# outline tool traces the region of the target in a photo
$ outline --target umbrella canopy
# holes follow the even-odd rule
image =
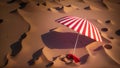
[[[75,16],[66,16],[61,18],[60,18],[56,20],[55,21],[64,25],[70,28],[71,29],[72,29],[80,34],[84,35],[88,37],[97,41],[102,42],[102,39],[100,34],[96,26],[95,26],[90,22],[85,19],[80,18]]]

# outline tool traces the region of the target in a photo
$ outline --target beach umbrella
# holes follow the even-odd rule
[[[75,46],[74,47],[73,53],[74,55],[75,51],[77,44],[79,36],[79,34],[85,35],[86,36],[97,41],[102,42],[102,39],[100,34],[98,28],[89,21],[85,19],[74,16],[66,16],[62,17],[56,20],[55,21],[64,25],[71,29],[72,29],[78,33],[78,35],[76,39]]]

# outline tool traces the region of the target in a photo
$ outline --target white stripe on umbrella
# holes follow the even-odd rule
[[[78,20],[74,25],[74,22],[71,28],[72,29],[74,30],[76,26],[81,20],[79,18]]]
[[[102,39],[100,35],[99,30],[96,28],[95,27],[98,37],[99,40],[102,41]]]
[[[77,23],[74,27],[76,28],[72,29],[78,32],[78,30],[84,20],[82,19],[80,21],[79,19],[78,25]]]
[[[73,26],[81,20],[79,19],[77,20],[73,23],[72,23],[69,25],[67,26],[72,29]]]
[[[97,33],[96,28],[95,26],[92,26],[95,34],[94,35],[95,37],[94,38],[97,42],[99,39],[99,37]],[[92,23],[92,25],[93,25],[93,24]]]
[[[65,23],[64,25],[68,26],[69,24],[74,22],[79,18],[74,18],[70,21]]]
[[[63,23],[63,24],[68,22],[74,19],[73,17],[69,18],[66,18],[64,21],[64,19],[59,21],[59,23]]]
[[[91,38],[97,41],[103,42],[102,41],[102,39],[98,30],[96,26],[95,26],[91,23],[85,19],[80,18],[78,17],[70,16],[67,16],[63,17],[59,19],[56,20],[56,22],[60,23],[67,26],[68,27],[81,34]]]
[[[83,34],[83,31],[85,31],[84,28],[85,30],[86,19],[83,23],[83,24],[79,32],[79,33]]]

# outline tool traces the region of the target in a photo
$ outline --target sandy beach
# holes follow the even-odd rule
[[[0,0],[0,68],[120,68],[120,41],[119,43],[120,37],[120,14],[119,16],[120,10],[120,1],[118,0],[20,0],[12,2],[11,2],[7,0]],[[55,22],[55,20],[65,16],[75,16],[86,19],[91,22],[91,23],[97,27],[102,37],[103,42],[99,42],[80,34],[79,38],[78,39],[78,44],[75,52],[76,56],[80,58],[80,62],[78,63],[65,64],[65,62],[61,61],[61,57],[62,57],[69,53],[72,53],[73,51],[74,46],[76,38],[78,34],[77,32],[59,23]],[[53,60],[54,57],[54,63],[52,66],[46,67],[46,65]]]

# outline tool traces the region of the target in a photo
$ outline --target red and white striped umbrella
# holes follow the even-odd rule
[[[70,16],[66,16],[61,18],[60,18],[56,20],[55,21],[64,25],[68,27],[81,34],[91,38],[91,39],[95,39],[94,40],[102,42],[102,39],[100,34],[96,26],[95,26],[90,22],[85,19],[79,18],[80,17]]]

